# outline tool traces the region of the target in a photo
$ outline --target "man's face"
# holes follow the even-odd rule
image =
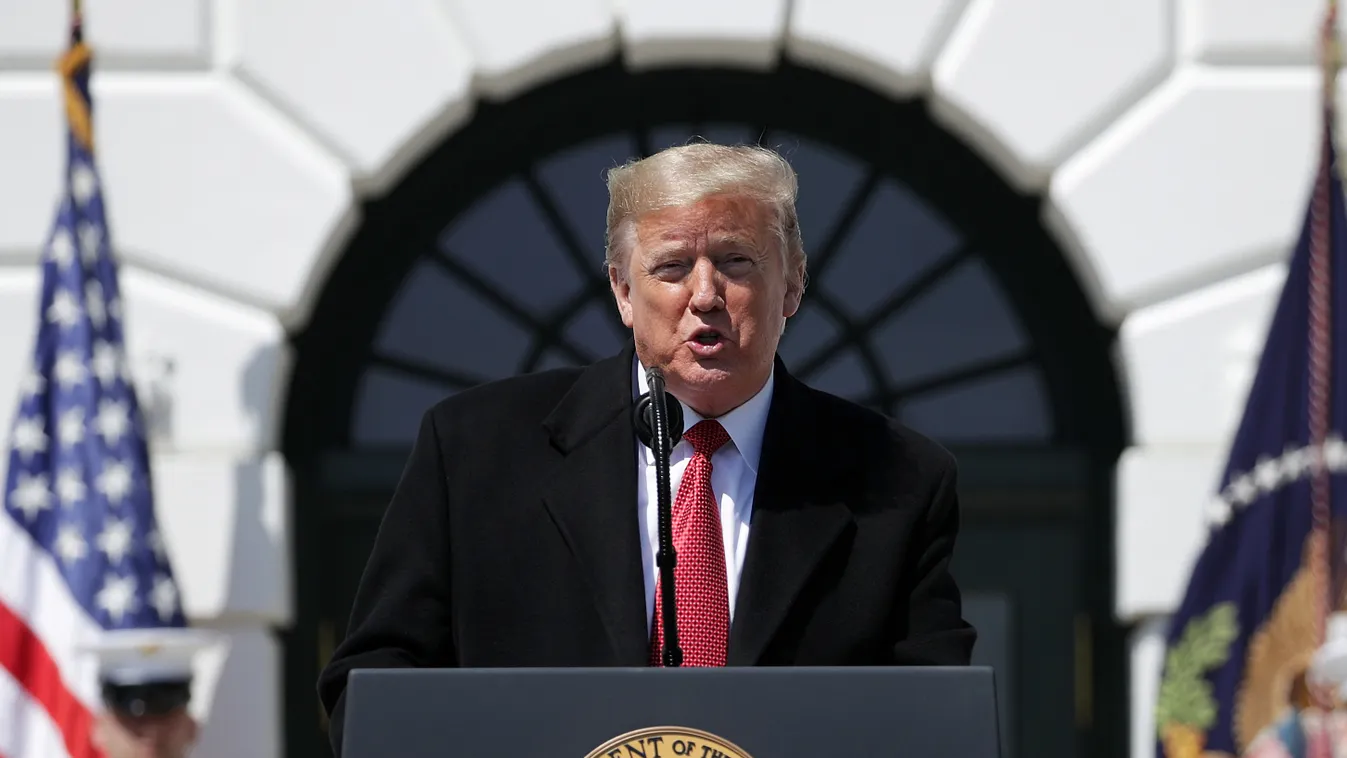
[[[666,209],[647,214],[636,222],[636,241],[628,256],[625,280],[615,268],[610,271],[610,281],[624,324],[632,328],[638,357],[646,367],[658,366],[664,371],[669,391],[703,416],[716,417],[736,408],[764,387],[785,321],[797,311],[802,293],[803,269],[787,272],[783,255],[770,225],[770,209],[755,200],[717,195],[691,206]]]
[[[98,717],[93,736],[95,745],[100,748],[107,758],[185,758],[197,735],[197,725],[185,709],[179,709],[164,715],[134,716],[116,711],[105,711]]]

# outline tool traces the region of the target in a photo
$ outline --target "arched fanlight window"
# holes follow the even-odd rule
[[[779,351],[791,371],[811,384],[890,414],[951,446],[1024,445],[1121,437],[1117,392],[1108,352],[1111,335],[1098,327],[1061,255],[1039,223],[1036,201],[1014,193],[966,148],[933,126],[923,113],[813,72],[785,67],[771,75],[710,71],[633,74],[611,67],[580,75],[503,105],[486,105],[470,125],[433,154],[389,196],[370,203],[363,228],[326,287],[309,332],[297,338],[300,351],[288,435],[310,449],[391,449],[411,444],[420,414],[437,400],[478,383],[523,372],[587,363],[618,351],[628,335],[616,313],[602,267],[607,168],[690,139],[766,145],[785,153],[800,175],[799,207],[811,279],[801,310],[788,326]],[[790,106],[789,94],[833,104],[803,110]]]
[[[903,418],[914,426],[948,442],[1042,442],[1054,429],[1043,378],[1019,319],[974,244],[897,178],[879,176],[859,158],[795,134],[777,131],[753,136],[748,125],[715,125],[695,131],[685,124],[653,129],[651,139],[655,149],[700,137],[719,142],[757,142],[785,152],[801,176],[800,216],[810,263],[810,286],[800,313],[791,321],[779,351],[790,370],[813,385]],[[499,183],[447,225],[433,247],[420,256],[382,318],[352,416],[351,443],[357,447],[409,444],[423,410],[440,398],[483,381],[536,370],[589,363],[619,350],[628,332],[618,319],[602,268],[606,192],[602,172],[640,153],[634,134],[615,133],[587,141],[538,160],[535,167]]]
[[[1075,487],[1095,487],[1092,471],[1110,471],[1124,440],[1121,394],[1112,357],[1113,331],[1099,323],[1065,256],[1041,222],[1041,199],[1016,192],[975,153],[934,123],[920,101],[899,102],[823,73],[785,63],[769,72],[699,69],[630,72],[617,62],[543,85],[505,103],[480,102],[471,121],[429,153],[385,195],[366,201],[358,228],[324,284],[305,327],[294,336],[294,369],[286,408],[284,452],[296,475],[297,586],[303,602],[287,639],[287,667],[294,686],[309,693],[315,676],[311,639],[324,651],[348,606],[367,548],[425,410],[444,397],[484,381],[560,366],[585,364],[617,352],[627,339],[603,273],[605,169],[698,136],[715,142],[764,144],[784,152],[800,174],[799,208],[811,280],[801,310],[788,326],[779,350],[789,369],[808,383],[891,414],[954,449],[990,517],[1000,512],[1008,488],[1041,512],[1064,513],[1092,534],[1080,571],[1106,578],[1111,568],[1109,510],[1075,488],[1061,498],[1063,476]],[[1032,697],[1019,701],[1027,724],[1050,724],[1053,701]],[[1097,619],[1109,617],[1111,594],[1091,591]],[[1069,645],[1068,636],[1021,635],[1032,644]],[[302,696],[289,707],[296,725],[310,716]],[[307,754],[309,736],[296,729],[292,754]],[[1122,662],[1126,648],[1119,633],[1108,660]],[[1091,463],[1087,475],[1074,479],[1081,456]]]

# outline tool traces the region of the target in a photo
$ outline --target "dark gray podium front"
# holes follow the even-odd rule
[[[526,758],[836,758],[847,756],[922,758],[999,758],[999,733],[992,671],[988,668],[854,668],[730,667],[707,669],[601,668],[356,670],[350,674],[345,706],[344,758],[443,758],[496,755]]]

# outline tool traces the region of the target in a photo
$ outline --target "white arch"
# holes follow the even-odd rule
[[[1312,41],[1319,2],[1244,0],[1152,0],[1107,4],[1062,1],[915,0],[901,4],[853,0],[498,0],[411,0],[378,4],[313,0],[137,0],[134,22],[110,0],[89,6],[88,36],[102,56],[94,79],[98,133],[114,235],[129,269],[143,270],[144,307],[129,306],[134,354],[168,353],[185,374],[231,383],[273,418],[207,401],[200,388],[179,386],[173,428],[164,443],[164,507],[198,507],[200,495],[179,472],[218,477],[262,500],[264,533],[284,537],[284,489],[274,454],[287,362],[255,357],[283,353],[283,327],[299,328],[366,200],[375,198],[482,106],[618,54],[632,67],[709,63],[765,69],[781,56],[859,81],[895,98],[923,97],[937,120],[962,137],[1021,190],[1044,195],[1044,211],[1101,318],[1121,326],[1119,352],[1135,440],[1118,468],[1119,616],[1130,619],[1169,612],[1201,537],[1200,512],[1235,419],[1309,191],[1316,117]],[[63,15],[50,0],[12,0],[24,8],[0,29],[0,123],[6,124],[0,162],[0,291],[22,295],[0,299],[0,351],[25,355],[31,340],[31,270],[45,235],[62,158],[57,91],[49,71],[63,41]],[[207,598],[200,616],[284,623],[289,600],[224,592],[238,562],[258,559],[191,530],[183,533],[184,593]],[[257,565],[287,566],[287,540],[257,538],[246,548],[267,554]],[[0,422],[8,419],[18,366],[0,378]],[[210,506],[237,517],[244,494],[224,492]],[[183,339],[189,326],[217,339]],[[1149,528],[1161,516],[1176,528]]]

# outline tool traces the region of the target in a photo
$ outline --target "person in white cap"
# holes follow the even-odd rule
[[[1241,758],[1311,758],[1318,755],[1327,758],[1347,758],[1347,712],[1343,709],[1347,701],[1347,613],[1337,612],[1329,616],[1325,642],[1301,665],[1295,665],[1286,672],[1291,675],[1291,691],[1288,704],[1282,713],[1255,736],[1241,754]],[[1311,695],[1311,688],[1323,691],[1328,697],[1330,710],[1325,712]]]
[[[93,729],[93,741],[107,758],[186,758],[197,739],[198,725],[189,711],[194,662],[197,654],[214,643],[215,637],[203,631],[183,628],[108,630],[89,649],[98,659],[98,674],[104,708],[98,716]]]

